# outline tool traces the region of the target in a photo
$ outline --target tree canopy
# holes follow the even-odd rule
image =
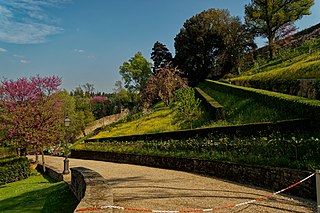
[[[143,57],[141,52],[138,52],[131,58],[126,63],[125,61],[121,67],[120,65],[120,70],[119,72],[122,77],[124,81],[125,87],[126,88],[131,92],[138,92],[142,91],[146,84],[146,82],[151,73],[151,68],[152,64],[149,62]]]
[[[6,139],[15,142],[17,147],[24,151],[20,155],[25,155],[25,149],[29,147],[34,148],[43,153],[43,149],[48,146],[60,142],[61,132],[61,126],[63,118],[62,104],[57,96],[61,82],[60,77],[42,77],[36,76],[29,79],[25,78],[21,78],[16,80],[4,80],[0,86],[0,108],[1,112],[0,117],[0,128],[7,130]]]
[[[252,31],[256,35],[264,37],[268,39],[269,47],[269,51],[270,59],[273,59],[275,55],[274,46],[274,41],[278,30],[287,25],[301,18],[305,15],[310,15],[310,8],[314,5],[314,0],[253,0],[245,6],[245,17],[246,23]]]
[[[187,83],[186,79],[181,77],[181,72],[178,68],[174,68],[168,64],[164,67],[160,68],[158,68],[156,72],[157,74],[153,76],[150,76],[147,82],[147,85],[143,93],[142,101],[145,108],[148,108],[151,103],[155,100],[160,99],[163,101],[166,106],[169,106],[174,96],[174,92],[178,89],[187,85]]]
[[[154,45],[152,49],[151,58],[152,59],[154,63],[153,68],[153,74],[156,75],[157,73],[157,69],[160,68],[165,67],[167,64],[171,62],[173,58],[172,55],[166,46],[160,42],[158,40]]]
[[[182,70],[188,79],[189,83],[193,84],[193,85],[205,79],[210,73],[214,76],[220,77],[227,73],[232,72],[238,65],[240,61],[239,58],[253,42],[252,36],[248,33],[238,17],[232,17],[227,10],[213,9],[209,9],[186,20],[182,28],[175,38],[175,47],[176,55],[174,60],[176,65]]]

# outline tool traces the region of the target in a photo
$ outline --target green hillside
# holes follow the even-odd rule
[[[291,58],[280,63],[280,60],[276,61],[270,62],[258,68],[252,69],[242,74],[242,76],[231,79],[234,81],[258,80],[261,81],[269,80],[290,79],[309,79],[320,78],[320,50],[310,55],[308,54],[304,54]]]
[[[309,80],[307,87],[305,90],[310,90],[315,89],[320,96],[320,39],[306,41],[300,46],[293,49],[280,49],[277,57],[274,61],[269,61],[260,56],[258,56],[252,69],[250,69],[233,78],[227,80],[234,84],[245,86],[280,92],[294,95],[298,95],[300,89],[301,80]]]

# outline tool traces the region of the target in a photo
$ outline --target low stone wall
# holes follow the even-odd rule
[[[297,182],[310,175],[310,172],[281,168],[260,166],[256,166],[225,162],[194,159],[169,157],[149,156],[145,155],[125,154],[105,152],[78,150],[72,150],[71,156],[75,158],[97,160],[121,163],[127,163],[164,168],[198,173],[225,179],[245,184],[257,186],[272,190],[279,190],[287,187]],[[309,199],[316,200],[316,184],[315,177],[312,178],[293,188],[286,191],[286,193],[297,196]]]
[[[124,118],[128,114],[128,110],[125,110],[121,112],[121,113],[108,116],[102,118],[95,121],[94,122],[91,126],[87,127],[84,132],[85,134],[84,136],[82,133],[82,135],[78,137],[82,137],[89,134],[93,132],[97,129],[116,122]]]
[[[225,118],[225,114],[224,107],[214,99],[206,93],[201,89],[197,87],[195,87],[196,95],[201,101],[203,101],[205,107],[207,111],[211,112],[210,114],[214,120],[224,120]]]
[[[44,173],[48,175],[55,180],[59,182],[64,180],[63,177],[64,176],[60,173],[59,173],[57,168],[51,166],[45,165],[45,173],[43,170],[43,165],[41,164],[37,164],[37,165],[36,169],[42,173]]]
[[[97,206],[108,205],[113,205],[113,196],[111,188],[108,184],[106,180],[98,173],[92,170],[82,167],[75,167],[71,169],[71,189],[80,203],[78,205],[75,211],[88,208],[87,212],[97,212],[95,211],[90,211],[89,208]],[[99,210],[99,212],[112,212],[112,209],[105,209],[103,210]]]

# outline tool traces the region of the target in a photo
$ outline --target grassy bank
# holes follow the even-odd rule
[[[232,94],[211,89],[209,82],[200,83],[199,87],[209,95],[212,97],[222,105],[224,106],[226,122],[229,125],[262,122],[277,121],[298,118],[297,115],[290,114],[286,111],[282,111],[274,107],[263,104],[259,102],[253,97],[242,97]]]
[[[35,171],[33,171],[31,176],[27,179],[4,185],[0,187],[0,211],[3,213],[15,212],[34,213],[40,212],[42,213],[46,212],[48,213],[65,212],[63,213],[73,212],[77,204],[76,199],[65,182],[56,182],[48,176],[43,176]]]
[[[107,126],[104,131],[100,132],[92,138],[99,138],[120,136],[129,135],[145,134],[152,133],[167,132],[185,129],[189,129],[191,125],[178,118],[176,108],[173,106],[166,106],[161,102],[151,108],[150,112],[143,114],[144,113],[139,113],[114,124]],[[210,125],[210,119],[207,112],[203,111],[201,117],[192,121],[193,128],[197,128]]]
[[[250,123],[276,121],[297,118],[297,115],[288,114],[288,112],[279,110],[275,108],[260,103],[253,98],[246,98],[226,93],[216,91],[211,89],[206,83],[199,84],[199,87],[225,107],[226,120],[212,121],[207,111],[203,110],[202,115],[199,119],[192,120],[194,129],[195,128],[224,126]],[[181,120],[176,118],[176,109],[173,107],[167,107],[162,104],[164,103],[157,103],[152,109],[150,113],[144,114],[140,113],[128,119],[109,126],[103,131],[94,136],[95,139],[99,138],[141,134],[165,132],[180,130],[185,129],[189,129],[190,125]]]

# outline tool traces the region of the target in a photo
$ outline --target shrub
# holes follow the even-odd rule
[[[201,114],[200,104],[201,102],[195,95],[195,91],[193,88],[187,87],[188,88],[184,88],[178,89],[175,93],[175,104],[177,107],[177,115],[176,113],[177,118],[183,120],[188,123],[190,124],[192,130],[192,121],[197,119],[200,118]]]
[[[29,163],[28,159],[25,157],[16,157],[12,158],[4,159],[0,160],[0,185],[1,185],[12,182],[27,178],[30,174],[30,170]]]
[[[0,147],[0,159],[3,158],[11,157],[16,156],[17,152],[16,154],[16,149],[13,147]]]

